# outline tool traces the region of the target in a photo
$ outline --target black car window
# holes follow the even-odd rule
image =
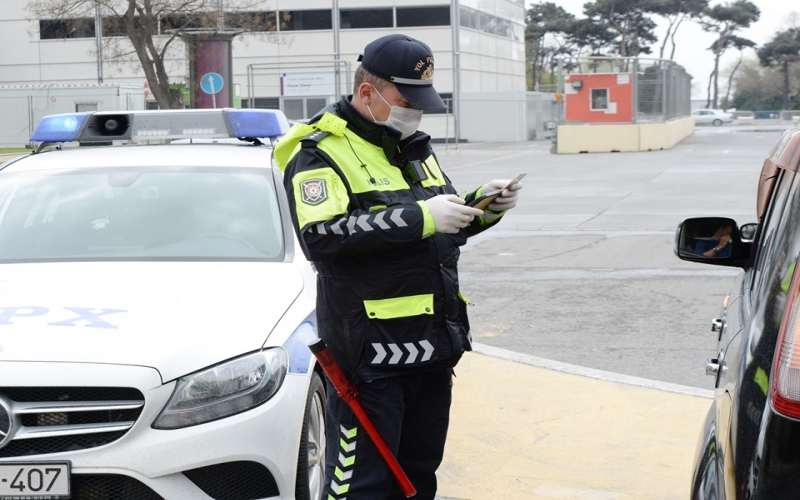
[[[763,225],[756,257],[756,263],[754,267],[753,280],[751,284],[754,303],[758,302],[759,298],[764,296],[767,292],[765,282],[770,275],[770,271],[776,264],[776,254],[779,248],[775,241],[781,233],[777,230],[782,226],[782,222],[787,216],[790,210],[783,211],[788,199],[793,198],[797,190],[798,181],[794,172],[782,171],[777,180],[769,211]]]
[[[89,260],[283,260],[283,231],[277,199],[266,169],[206,168],[142,168],[106,168],[24,172],[4,175],[0,190],[0,262]]]
[[[800,186],[800,176],[793,175],[793,181],[781,219],[774,234],[774,246],[766,249],[761,281],[755,293],[756,311],[752,318],[749,347],[753,358],[762,358],[757,360],[765,371],[769,371],[774,346],[784,314],[786,304],[800,249],[800,198],[797,194]],[[791,173],[786,173],[786,179],[790,178]],[[770,339],[762,343],[761,338]]]

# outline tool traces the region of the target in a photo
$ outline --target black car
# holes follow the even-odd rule
[[[756,222],[741,225],[728,218],[693,218],[682,222],[676,233],[675,252],[682,260],[742,268],[718,318],[712,321],[712,331],[718,334],[718,347],[714,357],[707,361],[706,372],[715,377],[715,396],[699,438],[691,487],[691,499],[722,499],[795,500],[800,498],[800,273],[797,268],[800,251],[800,176],[797,172],[800,161],[800,126],[786,131],[775,145],[764,163],[758,188]]]

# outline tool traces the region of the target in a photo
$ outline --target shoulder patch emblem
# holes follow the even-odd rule
[[[309,179],[300,183],[302,195],[302,201],[307,204],[312,205],[318,205],[327,199],[327,193],[326,184],[323,179]]]

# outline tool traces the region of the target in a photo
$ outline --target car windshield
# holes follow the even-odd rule
[[[276,196],[267,169],[206,168],[188,169],[120,168],[103,168],[13,173],[3,173],[0,185],[0,262],[84,260],[282,260],[284,252],[283,229]]]

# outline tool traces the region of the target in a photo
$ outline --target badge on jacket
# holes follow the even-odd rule
[[[312,205],[318,205],[327,199],[327,191],[325,181],[322,179],[309,179],[300,183],[302,195],[302,201],[307,204]]]

